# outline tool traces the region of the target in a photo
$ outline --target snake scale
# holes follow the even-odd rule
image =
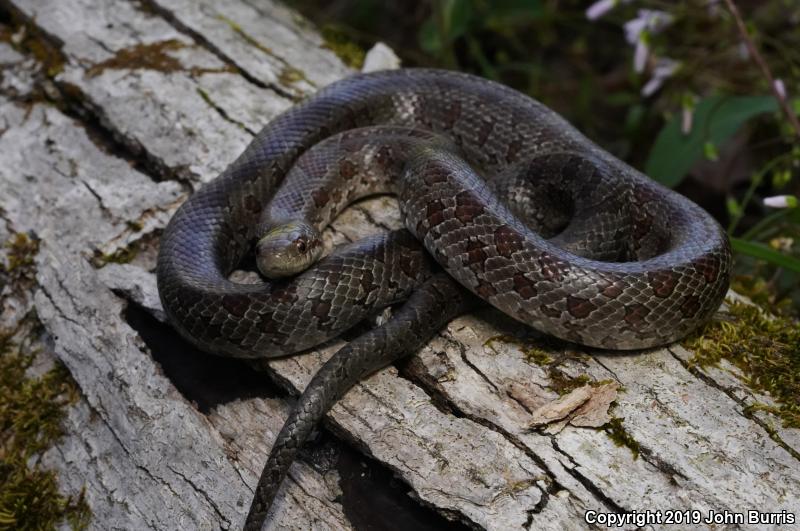
[[[729,243],[720,226],[698,206],[603,151],[545,105],[502,85],[466,74],[430,69],[405,69],[352,76],[331,85],[272,120],[221,175],[191,196],[174,215],[162,236],[157,269],[159,296],[171,322],[183,337],[207,352],[238,357],[273,357],[299,352],[338,335],[383,307],[409,299],[387,323],[352,341],[329,360],[307,387],[279,435],[260,480],[245,528],[258,530],[290,463],[318,420],[347,389],[365,375],[422,346],[446,322],[482,299],[515,319],[560,338],[587,346],[611,349],[640,349],[676,341],[710,318],[727,291],[731,260]],[[399,197],[405,230],[386,233],[341,247],[320,261],[318,232],[349,203],[362,196],[389,190]],[[296,276],[249,285],[227,279],[260,237],[274,233],[291,253],[307,258]],[[267,256],[274,247],[266,244],[258,252]]]

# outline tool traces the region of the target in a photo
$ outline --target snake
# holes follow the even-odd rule
[[[333,83],[271,120],[220,175],[200,188],[174,214],[161,236],[156,272],[160,298],[168,319],[181,336],[207,353],[243,358],[268,358],[298,353],[330,340],[391,304],[397,308],[389,320],[346,344],[313,376],[279,433],[260,478],[244,528],[259,529],[297,451],[327,411],[352,385],[376,370],[420,348],[452,318],[480,304],[489,304],[514,319],[554,337],[591,348],[620,350],[647,349],[679,340],[710,319],[726,294],[730,282],[731,248],[724,230],[706,211],[685,197],[657,183],[596,145],[558,114],[536,100],[502,84],[468,74],[435,69],[410,68],[354,75]],[[352,201],[383,191],[397,195],[404,227],[341,246],[323,258],[322,230]],[[237,283],[230,275],[250,255],[266,278],[256,283]]]

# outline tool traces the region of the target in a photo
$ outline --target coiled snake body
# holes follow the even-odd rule
[[[271,357],[297,352],[332,338],[380,308],[411,297],[391,321],[348,344],[312,380],[275,443],[248,518],[248,527],[259,526],[290,461],[314,424],[347,388],[366,374],[421,346],[441,325],[474,302],[458,284],[510,316],[547,333],[588,346],[615,349],[647,348],[680,339],[712,315],[727,290],[731,257],[728,241],[718,224],[696,204],[654,182],[596,146],[555,113],[534,100],[502,85],[464,74],[434,70],[408,69],[355,76],[337,82],[273,120],[217,179],[200,189],[178,210],[162,236],[157,270],[159,293],[169,319],[182,335],[206,351],[240,357]],[[406,229],[343,247],[295,278],[252,285],[233,283],[227,278],[251,247],[258,230],[295,218],[321,228],[353,199],[388,187],[398,193]]]

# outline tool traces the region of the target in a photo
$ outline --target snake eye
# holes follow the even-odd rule
[[[305,253],[307,249],[307,245],[305,240],[303,239],[299,239],[295,240],[295,245],[297,249],[300,253]]]

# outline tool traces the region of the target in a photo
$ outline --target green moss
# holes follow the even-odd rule
[[[186,44],[176,39],[169,39],[148,44],[141,44],[118,50],[113,57],[94,65],[87,70],[87,77],[94,77],[109,69],[137,70],[142,69],[151,70],[168,73],[182,71],[187,71],[193,74],[232,72],[236,69],[227,65],[220,68],[204,68],[194,67],[188,68],[183,65],[179,59],[169,53],[186,47]]]
[[[27,371],[33,362],[37,352],[19,345],[29,345],[28,336],[16,341],[12,332],[0,330],[0,530],[13,529],[29,530],[52,529],[65,520],[74,528],[81,529],[87,526],[90,513],[82,493],[75,497],[66,497],[59,493],[55,472],[40,467],[39,458],[62,434],[61,422],[66,407],[77,399],[78,391],[65,368],[58,366],[39,377],[28,377]],[[35,257],[39,250],[39,239],[24,233],[16,233],[3,245],[5,259],[0,265],[0,283],[7,282],[12,288],[11,293],[25,293],[35,280]],[[22,329],[29,330],[39,325],[26,318],[15,333],[23,337]]]
[[[544,350],[539,348],[533,347],[523,349],[523,353],[527,362],[539,365],[546,365],[550,364],[554,361],[552,357]]]
[[[12,281],[20,280],[24,278],[32,278],[34,271],[34,261],[39,249],[39,240],[24,233],[16,233],[6,242],[4,246],[7,250],[6,264],[0,263],[0,271],[4,272],[10,275]]]
[[[290,66],[285,66],[281,71],[279,75],[279,80],[281,84],[286,85],[291,85],[298,82],[306,79],[302,71]]]
[[[222,15],[218,15],[218,19],[225,23],[244,40],[252,46],[273,57],[276,57],[273,51],[268,47],[259,42],[259,41],[244,31],[240,25],[234,21]]]
[[[504,335],[500,335],[488,339],[483,345],[493,348],[494,343],[498,341],[515,345],[522,351],[526,361],[541,366],[551,364],[554,360],[545,349],[538,346],[525,343],[512,336]]]
[[[743,381],[752,389],[759,392],[767,392],[779,405],[775,407],[762,405],[757,408],[771,411],[780,417],[785,427],[800,428],[800,324],[788,318],[770,316],[757,307],[736,301],[728,301],[729,310],[732,320],[713,321],[683,342],[684,346],[695,353],[689,364],[701,367],[716,365],[724,358],[741,370]]]
[[[60,493],[54,472],[42,468],[38,458],[63,435],[62,420],[66,407],[78,399],[78,390],[65,368],[58,366],[37,378],[28,377],[26,372],[34,360],[35,352],[23,352],[7,333],[0,336],[0,451],[0,530],[10,529],[27,530],[54,529],[65,520],[75,529],[87,528],[91,514],[82,492],[77,496],[65,496]]]
[[[352,68],[359,70],[362,68],[365,59],[366,53],[363,49],[354,43],[341,28],[331,25],[327,25],[322,28],[322,35],[324,42],[324,48],[330,49],[335,54],[347,65]]]
[[[601,380],[588,382],[591,387],[600,387],[609,384],[613,383],[617,385],[617,392],[626,392],[626,388],[618,383],[617,381],[610,378]]]
[[[92,264],[96,267],[102,267],[109,263],[125,264],[131,262],[138,254],[140,250],[140,242],[138,240],[129,244],[128,246],[118,249],[112,253],[104,254],[96,252],[92,260]]]
[[[87,77],[94,77],[109,69],[146,69],[167,72],[181,71],[183,67],[178,59],[168,54],[169,51],[177,50],[183,48],[185,44],[175,39],[171,39],[148,44],[142,44],[119,50],[113,57],[92,66],[87,72]]]
[[[596,382],[585,374],[574,377],[569,376],[560,369],[562,362],[571,356],[564,354],[560,355],[557,359],[553,357],[555,351],[563,348],[555,340],[548,338],[543,339],[541,345],[534,345],[529,342],[524,342],[512,336],[503,335],[490,338],[483,344],[491,349],[496,341],[515,345],[520,349],[526,362],[542,367],[546,372],[550,381],[549,388],[563,396],[578,388],[588,384],[595,386],[609,381]]]
[[[64,70],[64,61],[60,54],[53,52],[53,48],[42,39],[29,38],[25,40],[23,46],[28,49],[37,60],[44,66],[44,70],[49,78],[53,78]]]
[[[627,447],[632,453],[634,459],[638,459],[640,451],[640,445],[623,427],[624,418],[612,418],[612,420],[605,424],[602,429],[604,430],[617,447]]]
[[[38,29],[35,25],[28,24],[23,17],[16,12],[11,12],[13,28],[3,34],[0,40],[9,41],[12,34],[17,35],[21,32],[22,40],[18,42],[13,46],[31,54],[43,67],[44,72],[51,78],[62,72],[64,68],[65,60],[63,55],[60,50],[52,45],[43,37]]]
[[[764,278],[758,275],[735,275],[731,281],[731,288],[736,292],[745,296],[759,306],[763,308],[769,308],[769,312],[779,315],[791,317],[798,317],[798,308],[794,306],[791,298],[786,294],[778,294],[773,283],[769,282]]]
[[[593,381],[588,375],[582,374],[576,377],[571,377],[567,375],[553,366],[551,366],[548,374],[550,381],[550,388],[562,396],[567,394],[578,388],[588,384]]]
[[[518,339],[511,336],[501,335],[491,337],[484,342],[484,346],[490,348],[494,350],[494,344],[497,342],[502,342],[514,344],[519,346],[521,343]]]
[[[315,86],[302,71],[289,65],[280,57],[274,53],[272,49],[264,45],[246,32],[243,29],[238,23],[222,15],[218,15],[218,19],[225,23],[247,43],[279,61],[285,63],[278,77],[279,82],[283,85],[291,85],[300,81],[304,81],[313,86]]]
[[[302,29],[309,30],[309,31],[314,29],[314,24],[304,17],[298,13],[293,11],[292,14],[292,19],[295,24]]]
[[[143,225],[140,221],[128,220],[126,223],[127,227],[131,230],[135,232],[139,232],[143,229]]]

